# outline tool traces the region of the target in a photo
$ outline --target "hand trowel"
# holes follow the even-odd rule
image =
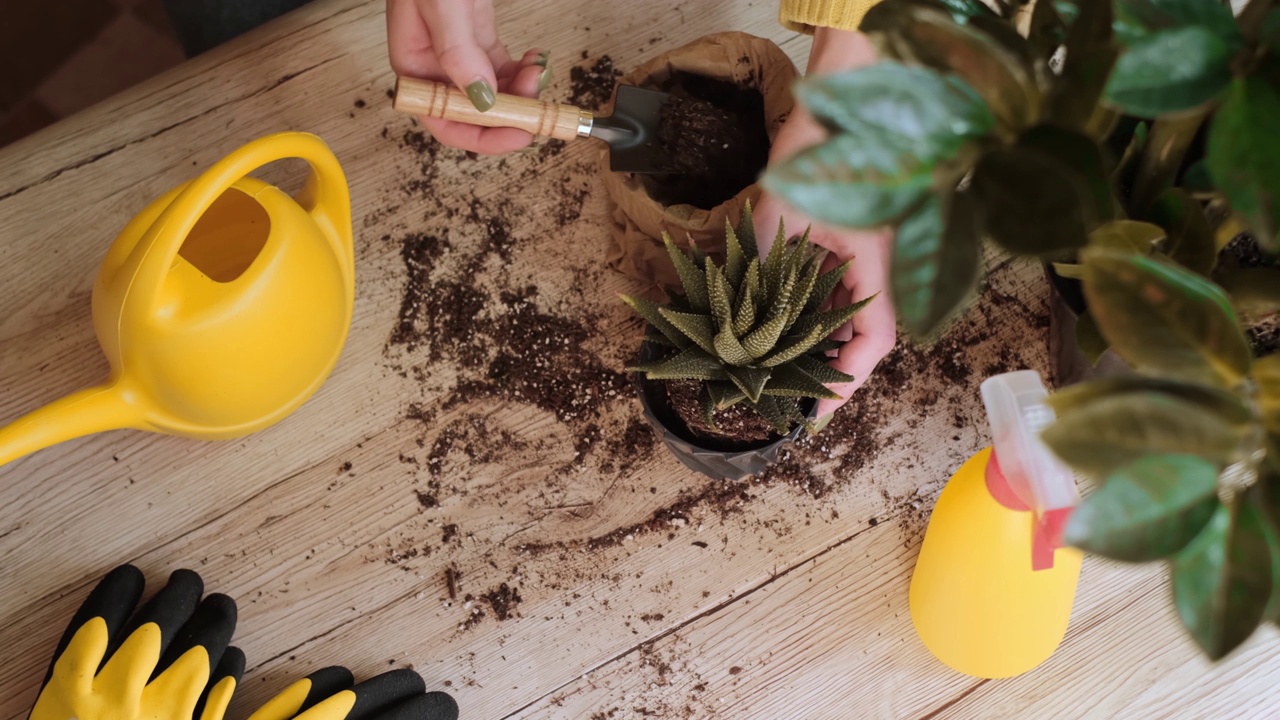
[[[673,98],[670,94],[626,85],[618,86],[612,115],[597,117],[591,111],[571,105],[555,103],[506,94],[497,94],[493,107],[484,112],[477,110],[465,94],[452,86],[432,81],[401,77],[397,81],[393,106],[398,111],[485,127],[505,127],[521,129],[541,137],[549,137],[566,141],[587,137],[603,140],[610,147],[610,167],[612,171],[649,174],[666,172],[663,154],[655,143],[662,107]]]

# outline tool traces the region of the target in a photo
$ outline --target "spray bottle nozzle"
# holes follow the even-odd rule
[[[1080,500],[1073,475],[1040,440],[1040,434],[1056,417],[1047,403],[1048,392],[1037,372],[1028,370],[997,375],[982,382],[981,391],[992,432],[994,448],[986,479],[993,497],[1012,509],[1028,510],[1035,514],[1032,566],[1037,570],[1053,567],[1053,551],[1062,546],[1062,531],[1071,512]]]

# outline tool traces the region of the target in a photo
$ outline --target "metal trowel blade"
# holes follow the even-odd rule
[[[661,110],[664,105],[673,98],[670,94],[621,84],[617,89],[612,116],[594,118],[590,135],[606,142],[610,149],[610,169],[615,172],[650,174],[669,172],[670,163],[657,139]]]

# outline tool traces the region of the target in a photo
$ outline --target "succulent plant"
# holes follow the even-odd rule
[[[623,295],[623,299],[649,324],[648,340],[671,348],[664,359],[628,368],[653,380],[694,380],[702,383],[701,406],[704,422],[715,429],[715,413],[742,403],[750,405],[782,435],[800,423],[814,431],[799,404],[806,398],[839,398],[827,385],[852,381],[852,377],[827,365],[826,353],[834,347],[826,340],[873,298],[868,298],[846,306],[823,309],[850,263],[822,271],[825,252],[811,245],[807,232],[797,242],[788,242],[781,222],[775,242],[764,260],[759,257],[751,208],[747,205],[737,231],[726,221],[726,254],[722,266],[693,246],[691,256],[684,253],[665,232],[664,241],[683,287],[683,294],[668,293],[669,303],[664,306],[647,299]]]

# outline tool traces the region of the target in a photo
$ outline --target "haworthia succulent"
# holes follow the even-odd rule
[[[826,251],[813,247],[807,230],[796,242],[786,242],[785,228],[779,225],[777,238],[766,258],[761,261],[749,206],[737,230],[726,223],[724,265],[719,265],[693,246],[687,255],[666,234],[663,239],[683,287],[683,295],[670,293],[667,306],[628,296],[623,299],[650,324],[649,339],[672,348],[666,359],[631,368],[655,380],[695,379],[704,384],[699,398],[704,421],[714,429],[716,413],[746,401],[781,434],[798,425],[816,431],[800,410],[799,400],[840,397],[826,386],[850,382],[853,378],[827,365],[825,353],[842,344],[827,338],[872,299],[822,311],[850,264],[821,272]]]

